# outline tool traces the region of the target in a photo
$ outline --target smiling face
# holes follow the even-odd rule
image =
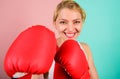
[[[58,18],[57,16],[55,23],[54,21],[54,25],[56,28],[60,37],[60,39],[64,40],[69,39],[76,39],[80,33],[80,30],[81,32],[83,22],[82,19],[80,12],[76,11],[78,10],[67,9],[69,8],[65,8],[61,9],[61,11],[59,13]]]

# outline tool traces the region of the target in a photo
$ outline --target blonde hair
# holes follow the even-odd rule
[[[85,12],[81,7],[79,4],[72,0],[64,0],[58,4],[54,13],[53,18],[53,22],[55,22],[60,12],[63,8],[67,8],[73,10],[77,10],[79,13],[80,11],[80,13],[82,17],[82,21],[84,22],[86,17],[86,13]]]

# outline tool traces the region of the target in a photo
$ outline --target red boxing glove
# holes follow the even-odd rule
[[[90,79],[89,70],[88,64],[86,58],[85,54],[84,53],[80,47],[77,41],[73,40],[68,40],[66,41],[65,41],[59,49],[55,57],[56,64],[57,63],[58,63],[64,68],[64,72],[65,70],[69,76],[69,77],[68,78],[60,78],[63,79],[71,79],[69,78],[70,77],[73,79]],[[55,79],[59,79],[60,76],[58,75],[55,74],[57,73],[54,73]],[[60,72],[56,70],[58,69],[55,69],[55,72]],[[61,75],[61,72],[60,73]]]
[[[54,79],[72,79],[65,70],[59,63],[55,63],[54,74]]]
[[[67,72],[65,70],[60,64],[55,62],[54,72],[54,76],[53,79],[71,79]],[[59,48],[60,47],[57,47],[57,51]]]
[[[28,73],[33,74],[41,74],[46,73],[49,69],[53,61],[56,51],[56,39],[54,33],[45,27],[46,26],[36,25],[38,26],[34,26],[29,28],[21,33],[20,34],[17,38],[13,43],[9,49],[5,57],[4,64],[4,68],[6,72],[8,75],[9,76],[14,78],[15,74],[20,73],[18,72],[23,73],[24,73],[23,76],[22,75],[19,77],[22,77],[26,74],[27,75]]]

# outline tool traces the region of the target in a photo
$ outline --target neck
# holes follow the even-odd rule
[[[59,38],[57,38],[57,44],[59,48],[63,43],[64,43],[65,39]]]

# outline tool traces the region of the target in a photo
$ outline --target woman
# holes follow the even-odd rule
[[[69,0],[64,0],[58,4],[54,13],[53,18],[53,24],[55,27],[58,33],[59,37],[57,39],[58,48],[59,47],[63,44],[63,42],[69,39],[76,39],[79,35],[81,31],[83,26],[82,26],[85,20],[86,16],[85,12],[84,11],[75,1]],[[89,47],[86,43],[81,42],[80,44],[84,50],[85,55],[86,53],[87,60],[89,67],[90,79],[98,79],[98,75],[96,70],[92,56],[92,54]],[[48,79],[48,73],[46,73],[45,75],[44,73],[44,79],[46,78],[47,79]],[[51,73],[53,73],[53,69],[52,72],[48,72]],[[34,76],[33,79],[36,79]],[[37,75],[36,77],[38,77]]]
[[[83,10],[75,1],[69,0],[64,0],[60,3],[59,3],[54,13],[53,19],[53,23],[58,33],[59,37],[57,39],[57,43],[59,47],[62,45],[65,40],[72,39],[76,39],[79,35],[81,31],[83,26],[82,26],[85,20],[86,16],[85,12]],[[89,67],[90,79],[98,79],[98,75],[96,70],[92,56],[92,54],[89,47],[86,43],[82,43],[82,41],[80,44],[84,50],[84,51],[86,55]]]

